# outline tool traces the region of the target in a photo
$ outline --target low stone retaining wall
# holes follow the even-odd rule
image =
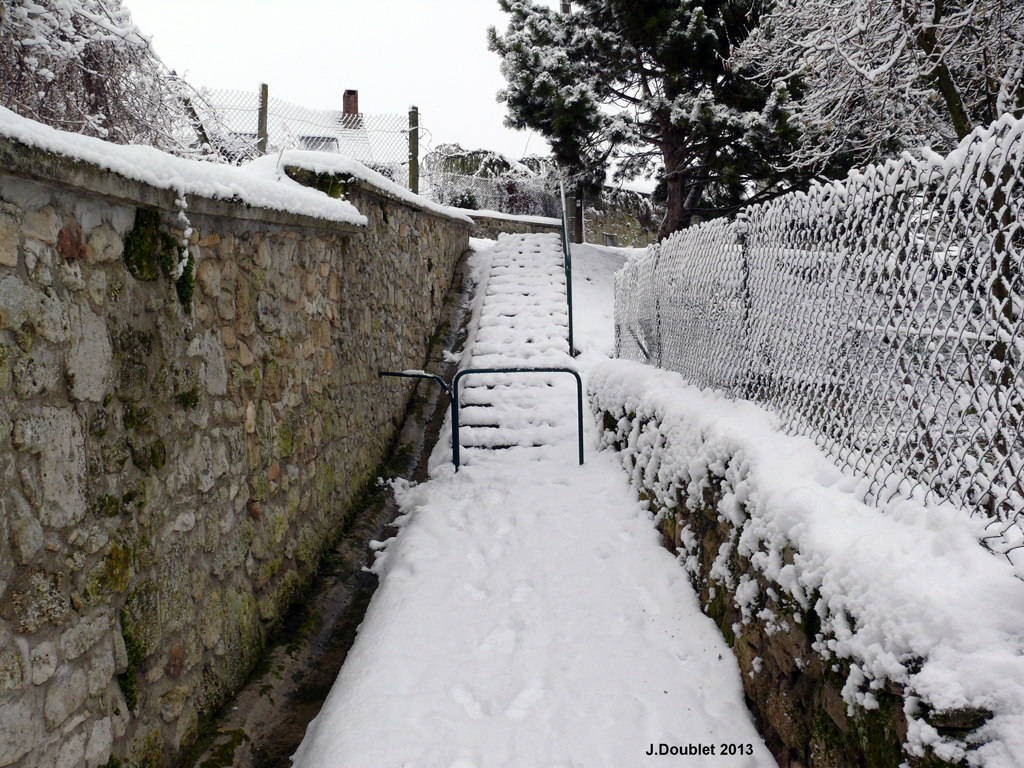
[[[540,220],[536,217],[526,217],[518,218],[513,216],[503,217],[489,216],[485,213],[467,210],[462,212],[471,217],[474,223],[472,233],[473,237],[488,239],[496,239],[500,233],[517,234],[550,233],[561,233],[561,226],[557,220]]]
[[[326,549],[345,528],[347,510],[371,481],[404,411],[411,384],[379,382],[377,370],[421,367],[457,260],[468,246],[469,223],[394,198],[363,183],[349,197],[370,222],[362,227],[190,196],[186,200],[190,263],[176,283],[167,278],[172,241],[185,235],[173,194],[0,137],[0,412],[0,766],[164,766],[197,737],[201,724],[246,680],[268,635],[311,578]]]
[[[601,444],[622,453],[623,464],[642,500],[648,504],[669,551],[679,554],[706,615],[712,618],[737,656],[747,701],[765,741],[782,768],[917,767],[951,766],[979,745],[986,754],[970,764],[1002,765],[1011,752],[995,742],[1003,736],[995,722],[1004,716],[980,706],[950,705],[950,692],[970,685],[942,653],[885,659],[908,683],[867,672],[870,662],[847,652],[856,633],[868,635],[880,659],[902,643],[914,644],[899,615],[868,617],[833,610],[837,589],[858,597],[878,589],[898,595],[891,605],[912,599],[921,579],[941,579],[941,569],[912,558],[893,567],[907,583],[872,584],[846,570],[832,579],[825,572],[848,567],[840,562],[851,552],[872,551],[871,535],[839,513],[834,521],[835,560],[823,550],[802,553],[795,540],[768,529],[767,508],[797,531],[813,524],[801,521],[799,510],[816,498],[812,481],[799,485],[787,477],[753,475],[752,464],[763,460],[756,446],[766,428],[753,405],[734,404],[680,384],[672,374],[637,364],[616,361],[591,372],[590,399],[602,431]],[[778,442],[763,450],[779,452],[803,471],[819,470],[826,487],[833,481],[825,457],[811,461],[791,443]],[[986,567],[989,556],[974,542],[960,540],[963,560]],[[944,681],[931,701],[916,687],[930,668],[932,677]],[[950,606],[964,603],[960,583],[944,583]],[[1011,585],[1007,595],[1019,593],[1010,568],[999,565],[997,578]],[[996,664],[984,649],[976,660],[966,656],[962,665]],[[814,579],[802,579],[812,561],[820,570]],[[937,617],[945,608],[920,595]],[[907,541],[899,537],[893,548],[900,549]],[[888,647],[884,631],[895,635]],[[896,526],[885,530],[902,537]],[[993,689],[992,703],[1001,700]]]
[[[902,745],[907,735],[907,723],[903,708],[902,689],[898,686],[874,692],[880,708],[870,711],[859,708],[851,716],[840,693],[849,674],[849,664],[828,664],[811,646],[818,628],[814,612],[805,610],[774,588],[746,559],[733,551],[737,531],[721,514],[723,475],[710,470],[700,484],[705,487],[701,500],[686,502],[686,488],[676,488],[678,503],[670,510],[657,503],[653,489],[642,485],[637,489],[655,512],[665,547],[675,554],[683,546],[684,530],[698,564],[690,576],[704,613],[713,619],[738,658],[745,695],[761,734],[782,768],[847,768],[854,766],[897,768],[904,760]],[[605,428],[604,441],[621,451],[632,433],[640,439],[658,426],[604,411],[598,415]],[[736,592],[738,584],[716,575],[716,564],[724,552],[728,573],[745,576],[745,589],[755,584],[764,598],[762,609],[771,621],[742,614]],[[631,469],[646,474],[633,460]]]

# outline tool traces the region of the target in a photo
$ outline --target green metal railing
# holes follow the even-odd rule
[[[478,374],[535,373],[569,373],[575,378],[577,386],[577,416],[579,465],[584,463],[583,437],[582,382],[578,373],[572,369],[564,368],[489,368],[467,369],[459,372],[454,378],[452,388],[455,394],[452,409],[452,444],[453,462],[457,471],[460,465],[459,446],[459,409],[458,384],[464,376]]]
[[[446,392],[450,399],[454,399],[452,390],[440,375],[427,372],[426,371],[409,369],[401,372],[393,372],[381,371],[377,373],[379,377],[409,378],[426,379],[430,379],[436,381]]]
[[[573,317],[570,238],[568,231],[568,219],[564,183],[559,182],[562,208],[561,219],[562,223],[561,230],[561,237],[564,260],[564,266],[568,315],[568,340],[569,354],[574,357],[578,354],[574,346],[573,335]]]
[[[512,367],[508,368],[488,368],[466,369],[456,374],[450,387],[441,376],[420,370],[408,370],[400,372],[379,371],[378,377],[413,378],[433,380],[442,386],[451,399],[452,445],[452,458],[456,471],[460,465],[459,419],[460,406],[458,392],[459,381],[465,376],[479,374],[559,373],[568,373],[574,377],[577,385],[577,410],[578,456],[580,466],[584,463],[583,428],[582,381],[577,371],[567,368],[529,368]]]

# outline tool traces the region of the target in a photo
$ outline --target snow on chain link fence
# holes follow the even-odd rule
[[[347,114],[339,111],[310,109],[269,96],[267,111],[267,154],[287,149],[300,149],[338,153],[353,158],[404,187],[409,188],[409,117],[402,115]],[[424,137],[430,133],[420,127],[419,154],[425,160],[419,167],[419,192],[441,204],[457,207],[500,211],[512,214],[560,217],[560,203],[543,178],[528,173],[493,176],[453,172],[447,165],[445,152],[424,147]],[[222,89],[200,89],[201,99],[187,105],[218,158],[225,162],[240,164],[258,157],[260,93]]]
[[[812,436],[838,462],[870,478],[869,498],[880,504],[897,495],[949,500],[992,519],[986,545],[1021,565],[1024,561],[1024,283],[1022,276],[1024,185],[1024,121],[1003,120],[970,136],[949,157],[901,158],[838,182],[747,209],[734,221],[716,220],[681,231],[629,262],[615,280],[615,324],[617,355],[679,372],[689,382],[760,402],[781,415],[790,432]]]
[[[340,111],[309,109],[271,96],[268,100],[267,119],[267,154],[287,149],[300,149],[338,153],[353,158],[404,187],[409,187],[409,118],[404,115],[345,114]],[[225,161],[241,163],[259,156],[257,144],[260,106],[260,95],[256,92],[219,89],[203,89],[206,108],[198,115],[212,146]]]
[[[557,218],[561,216],[560,201],[541,178],[491,178],[448,172],[441,168],[421,168],[421,182],[425,185],[422,192],[441,204],[461,208],[497,211],[515,215],[527,215]]]

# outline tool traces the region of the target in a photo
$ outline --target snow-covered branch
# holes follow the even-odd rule
[[[783,104],[806,135],[805,145],[792,162],[822,166],[840,154],[865,161],[924,146],[947,152],[974,128],[989,124],[1004,115],[1024,116],[1024,5],[1017,0],[781,0],[733,56],[733,65],[753,68],[768,82],[773,82]]]
[[[166,69],[119,0],[0,0],[0,104],[22,115],[59,128],[122,143],[148,144],[181,154],[200,155],[204,152],[186,102],[200,103],[202,98],[180,79]]]

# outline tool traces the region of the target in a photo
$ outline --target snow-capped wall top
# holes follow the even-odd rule
[[[191,195],[211,199],[239,201],[250,206],[286,212],[336,222],[365,226],[368,220],[349,202],[333,199],[318,191],[303,186],[258,164],[240,168],[180,158],[147,146],[119,145],[82,135],[60,131],[17,115],[0,106],[0,134],[25,145],[86,162],[129,179],[176,192],[180,196]]]
[[[493,210],[481,209],[464,209],[459,208],[453,209],[470,217],[486,218],[493,219],[538,224],[552,226],[561,226],[561,219],[540,216],[511,214]]]
[[[325,173],[339,175],[349,175],[366,182],[391,196],[422,209],[428,210],[473,225],[473,220],[460,211],[438,204],[395,183],[383,175],[368,168],[360,162],[345,156],[333,153],[303,150],[285,150],[283,152],[259,158],[242,167],[275,178],[288,179],[283,170],[287,167],[294,167],[318,173]]]

